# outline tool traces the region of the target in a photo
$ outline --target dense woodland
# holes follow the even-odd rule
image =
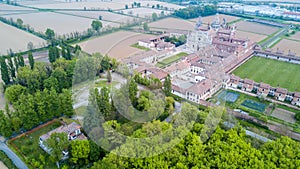
[[[174,12],[174,16],[181,18],[186,19],[196,18],[200,16],[206,16],[213,15],[217,13],[217,7],[212,5],[206,5],[204,6],[192,6],[185,8],[177,10]]]
[[[4,56],[0,58],[1,76],[5,86],[5,96],[8,102],[5,110],[0,110],[0,134],[6,137],[28,130],[42,123],[63,115],[70,116],[74,115],[71,86],[75,84],[88,80],[92,80],[96,74],[108,69],[111,68],[109,57],[104,57],[99,54],[96,54],[90,57],[80,52],[78,48],[72,49],[66,48],[65,47],[59,48],[55,46],[49,48],[49,59],[52,63],[36,62],[36,64],[30,51],[28,55],[28,60],[29,64],[25,65],[24,59],[22,55],[12,56],[5,60]],[[9,104],[12,105],[13,109],[9,109]],[[101,68],[95,66],[101,64]]]

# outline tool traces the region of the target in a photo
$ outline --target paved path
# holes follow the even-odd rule
[[[22,160],[5,144],[6,143],[0,142],[0,150],[4,151],[4,152],[13,162],[17,167],[17,168],[22,169],[28,169],[28,168]]]

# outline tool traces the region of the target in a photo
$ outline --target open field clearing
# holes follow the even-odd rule
[[[272,116],[283,120],[294,124],[296,121],[295,117],[295,113],[293,112],[288,111],[280,108],[276,108],[271,115]]]
[[[75,15],[86,17],[97,19],[99,19],[99,16],[103,17],[102,18],[102,20],[106,20],[114,22],[125,23],[131,22],[136,18],[132,17],[123,15],[110,12],[104,11],[65,11],[62,13],[65,13]]]
[[[152,7],[154,4],[156,8],[157,3],[158,4],[161,6],[166,7],[170,10],[174,10],[184,8],[186,7],[174,4],[164,2],[154,1],[139,1],[141,4],[141,6],[147,6]]]
[[[259,57],[252,57],[252,58],[235,70],[233,73],[234,74],[244,79],[245,78],[251,79],[259,83],[259,82],[263,82],[269,84],[274,87],[280,87],[285,88],[292,92],[296,91],[300,91],[300,65],[290,63],[281,61],[275,60]]]
[[[59,3],[64,2],[66,1],[56,0],[21,0],[23,1],[18,1],[18,5],[19,4],[27,6],[34,5],[48,4]]]
[[[275,49],[279,48],[280,50],[284,50],[285,52],[289,52],[287,51],[291,50],[291,52],[295,52],[298,55],[300,55],[300,42],[295,41],[291,40],[284,39],[282,40],[272,48]]]
[[[148,24],[150,28],[168,29],[189,30],[193,30],[194,28],[195,23],[186,20],[174,18],[167,18],[165,19],[164,19]]]
[[[300,32],[297,32],[297,33],[291,36],[290,39],[292,39],[299,40],[300,42]]]
[[[156,13],[159,17],[163,11],[164,15],[168,15],[171,13],[168,11],[161,10],[149,8],[133,8],[135,9],[130,9],[118,11],[119,12],[123,12],[125,14],[135,16],[146,18],[151,18],[153,13]]]
[[[220,23],[221,21],[222,23],[224,18],[225,18],[227,23],[240,19],[240,17],[233,16],[221,14],[219,14]],[[217,15],[214,15],[210,16],[202,17],[202,22],[206,24],[211,23],[215,20],[216,16]],[[198,18],[193,18],[195,19],[190,19],[190,21],[194,22],[198,22]]]
[[[113,1],[107,2],[99,2],[92,1],[94,2],[70,2],[72,3],[67,2],[55,3],[51,4],[47,4],[29,5],[32,7],[44,9],[81,9],[83,10],[85,8],[89,10],[104,10],[113,9],[111,10],[124,9],[126,4],[127,3],[121,2],[111,2]]]
[[[0,4],[0,10],[3,11],[28,11],[29,10],[34,11],[34,9],[22,7],[19,6],[9,5],[1,3]]]
[[[27,24],[34,28],[35,31],[40,32],[45,32],[47,28],[53,29],[54,30],[56,34],[61,35],[70,33],[75,32],[81,32],[85,31],[89,28],[91,28],[92,19],[85,18],[68,15],[61,14],[50,12],[45,12],[41,13],[37,13],[25,14],[16,15],[4,16],[9,19],[12,18],[16,21],[19,17],[23,20],[25,25]],[[103,27],[105,27],[109,25],[113,27],[118,25],[119,24],[108,22],[102,21]]]
[[[236,37],[241,38],[247,38],[251,40],[251,41],[258,42],[268,37],[265,35],[257,34],[249,32],[246,32],[238,30],[236,32],[235,31]]]
[[[7,50],[11,49],[10,48],[15,52],[23,51],[27,50],[27,45],[30,41],[31,42],[33,43],[35,48],[41,47],[46,43],[45,40],[42,39],[26,32],[18,29],[9,25],[0,22],[0,33],[2,41],[0,43],[0,55],[3,54],[7,54]]]
[[[251,32],[259,34],[270,35],[274,33],[278,30],[278,28],[264,25],[262,24],[255,23],[253,22],[241,21],[236,23],[237,29],[240,30],[244,31]]]
[[[91,54],[94,53],[99,52],[104,55],[106,54],[111,57],[118,59],[125,58],[143,50],[132,47],[130,46],[135,43],[140,39],[143,39],[153,37],[153,35],[150,35],[137,33],[125,31],[120,31],[115,33],[114,33],[96,38],[80,43],[79,44],[83,51],[85,51]]]

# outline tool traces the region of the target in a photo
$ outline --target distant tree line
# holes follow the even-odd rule
[[[175,10],[174,15],[175,16],[180,18],[187,19],[196,18],[200,16],[206,16],[213,15],[217,13],[217,7],[213,5],[207,5],[203,6],[192,6],[185,8],[177,10]]]

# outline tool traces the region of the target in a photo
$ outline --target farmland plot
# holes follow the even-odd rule
[[[1,3],[0,2],[0,7],[1,11],[26,11],[30,10],[31,11],[36,11],[34,9],[30,8],[21,7],[19,6],[9,5]]]
[[[181,30],[193,30],[195,24],[189,21],[181,19],[173,18],[167,18],[154,22],[150,23],[149,26],[151,28],[168,29],[172,29],[172,30],[176,29]]]
[[[99,19],[99,16],[101,16],[103,21],[104,20],[115,22],[124,23],[133,22],[134,18],[132,17],[119,14],[111,13],[113,12],[101,11],[66,11],[62,12],[65,13],[80,16],[92,18],[97,19]]]
[[[8,19],[12,18],[16,21],[19,17],[23,20],[25,25],[27,24],[34,28],[35,31],[44,33],[45,32],[47,28],[53,29],[54,30],[56,34],[61,35],[70,33],[75,32],[81,32],[85,31],[89,28],[91,28],[92,19],[85,18],[68,15],[61,14],[50,12],[45,12],[41,13],[35,13],[25,14],[4,16]],[[119,24],[102,21],[103,27],[105,27],[109,25],[113,27],[118,25]]]
[[[85,7],[88,10],[106,10],[110,9],[115,10],[120,9],[124,9],[126,3],[122,2],[105,2],[101,1],[95,2],[96,1],[91,1],[87,2],[86,1],[82,2],[63,2],[59,3],[47,4],[29,5],[32,7],[44,9],[82,9],[82,11]]]
[[[240,19],[240,17],[233,16],[221,14],[219,14],[219,18],[220,22],[223,22],[224,17],[225,18],[227,23]],[[211,23],[215,20],[216,16],[217,15],[212,15],[210,16],[202,17],[202,22],[206,24]],[[198,22],[198,18],[193,18],[195,19],[192,19],[189,21]]]
[[[91,54],[94,53],[99,52],[104,55],[106,54],[111,57],[118,59],[125,58],[143,50],[132,47],[130,46],[135,43],[140,39],[143,39],[153,37],[153,35],[150,35],[137,33],[125,31],[120,31],[115,33],[103,36],[83,42],[78,44],[82,49],[82,50],[87,52]]]
[[[237,29],[240,30],[249,32],[258,33],[256,34],[270,35],[274,33],[279,29],[275,27],[267,26],[265,25],[252,22],[245,21],[241,21],[236,23]]]
[[[295,123],[296,121],[295,117],[295,113],[279,108],[276,108],[271,115],[272,116],[283,120],[291,123]]]
[[[235,32],[235,34],[238,38],[242,38],[246,39],[244,38],[248,39],[247,38],[252,41],[255,42],[259,42],[264,39],[268,37],[265,35],[257,34],[249,32],[246,32],[238,30],[238,31]]]
[[[136,16],[146,18],[151,18],[153,13],[155,13],[159,16],[163,13],[164,15],[168,15],[171,13],[168,11],[161,10],[149,8],[133,8],[135,9],[130,9],[118,11],[119,12],[121,12],[128,15]]]
[[[291,36],[290,38],[292,39],[299,40],[300,42],[300,32],[297,32],[297,33]]]
[[[27,50],[27,44],[30,42],[32,42],[35,48],[38,48],[43,46],[45,42],[46,41],[42,39],[26,32],[18,29],[9,25],[0,22],[0,33],[1,37],[0,46],[0,55],[3,54],[7,54],[7,50],[11,49],[10,48],[15,52],[23,51]]]
[[[300,55],[300,50],[299,45],[300,47],[300,42],[295,41],[291,40],[284,39],[282,40],[272,48],[275,49],[280,48],[278,49],[283,50],[287,53],[290,49],[291,52],[295,52],[298,55]]]

